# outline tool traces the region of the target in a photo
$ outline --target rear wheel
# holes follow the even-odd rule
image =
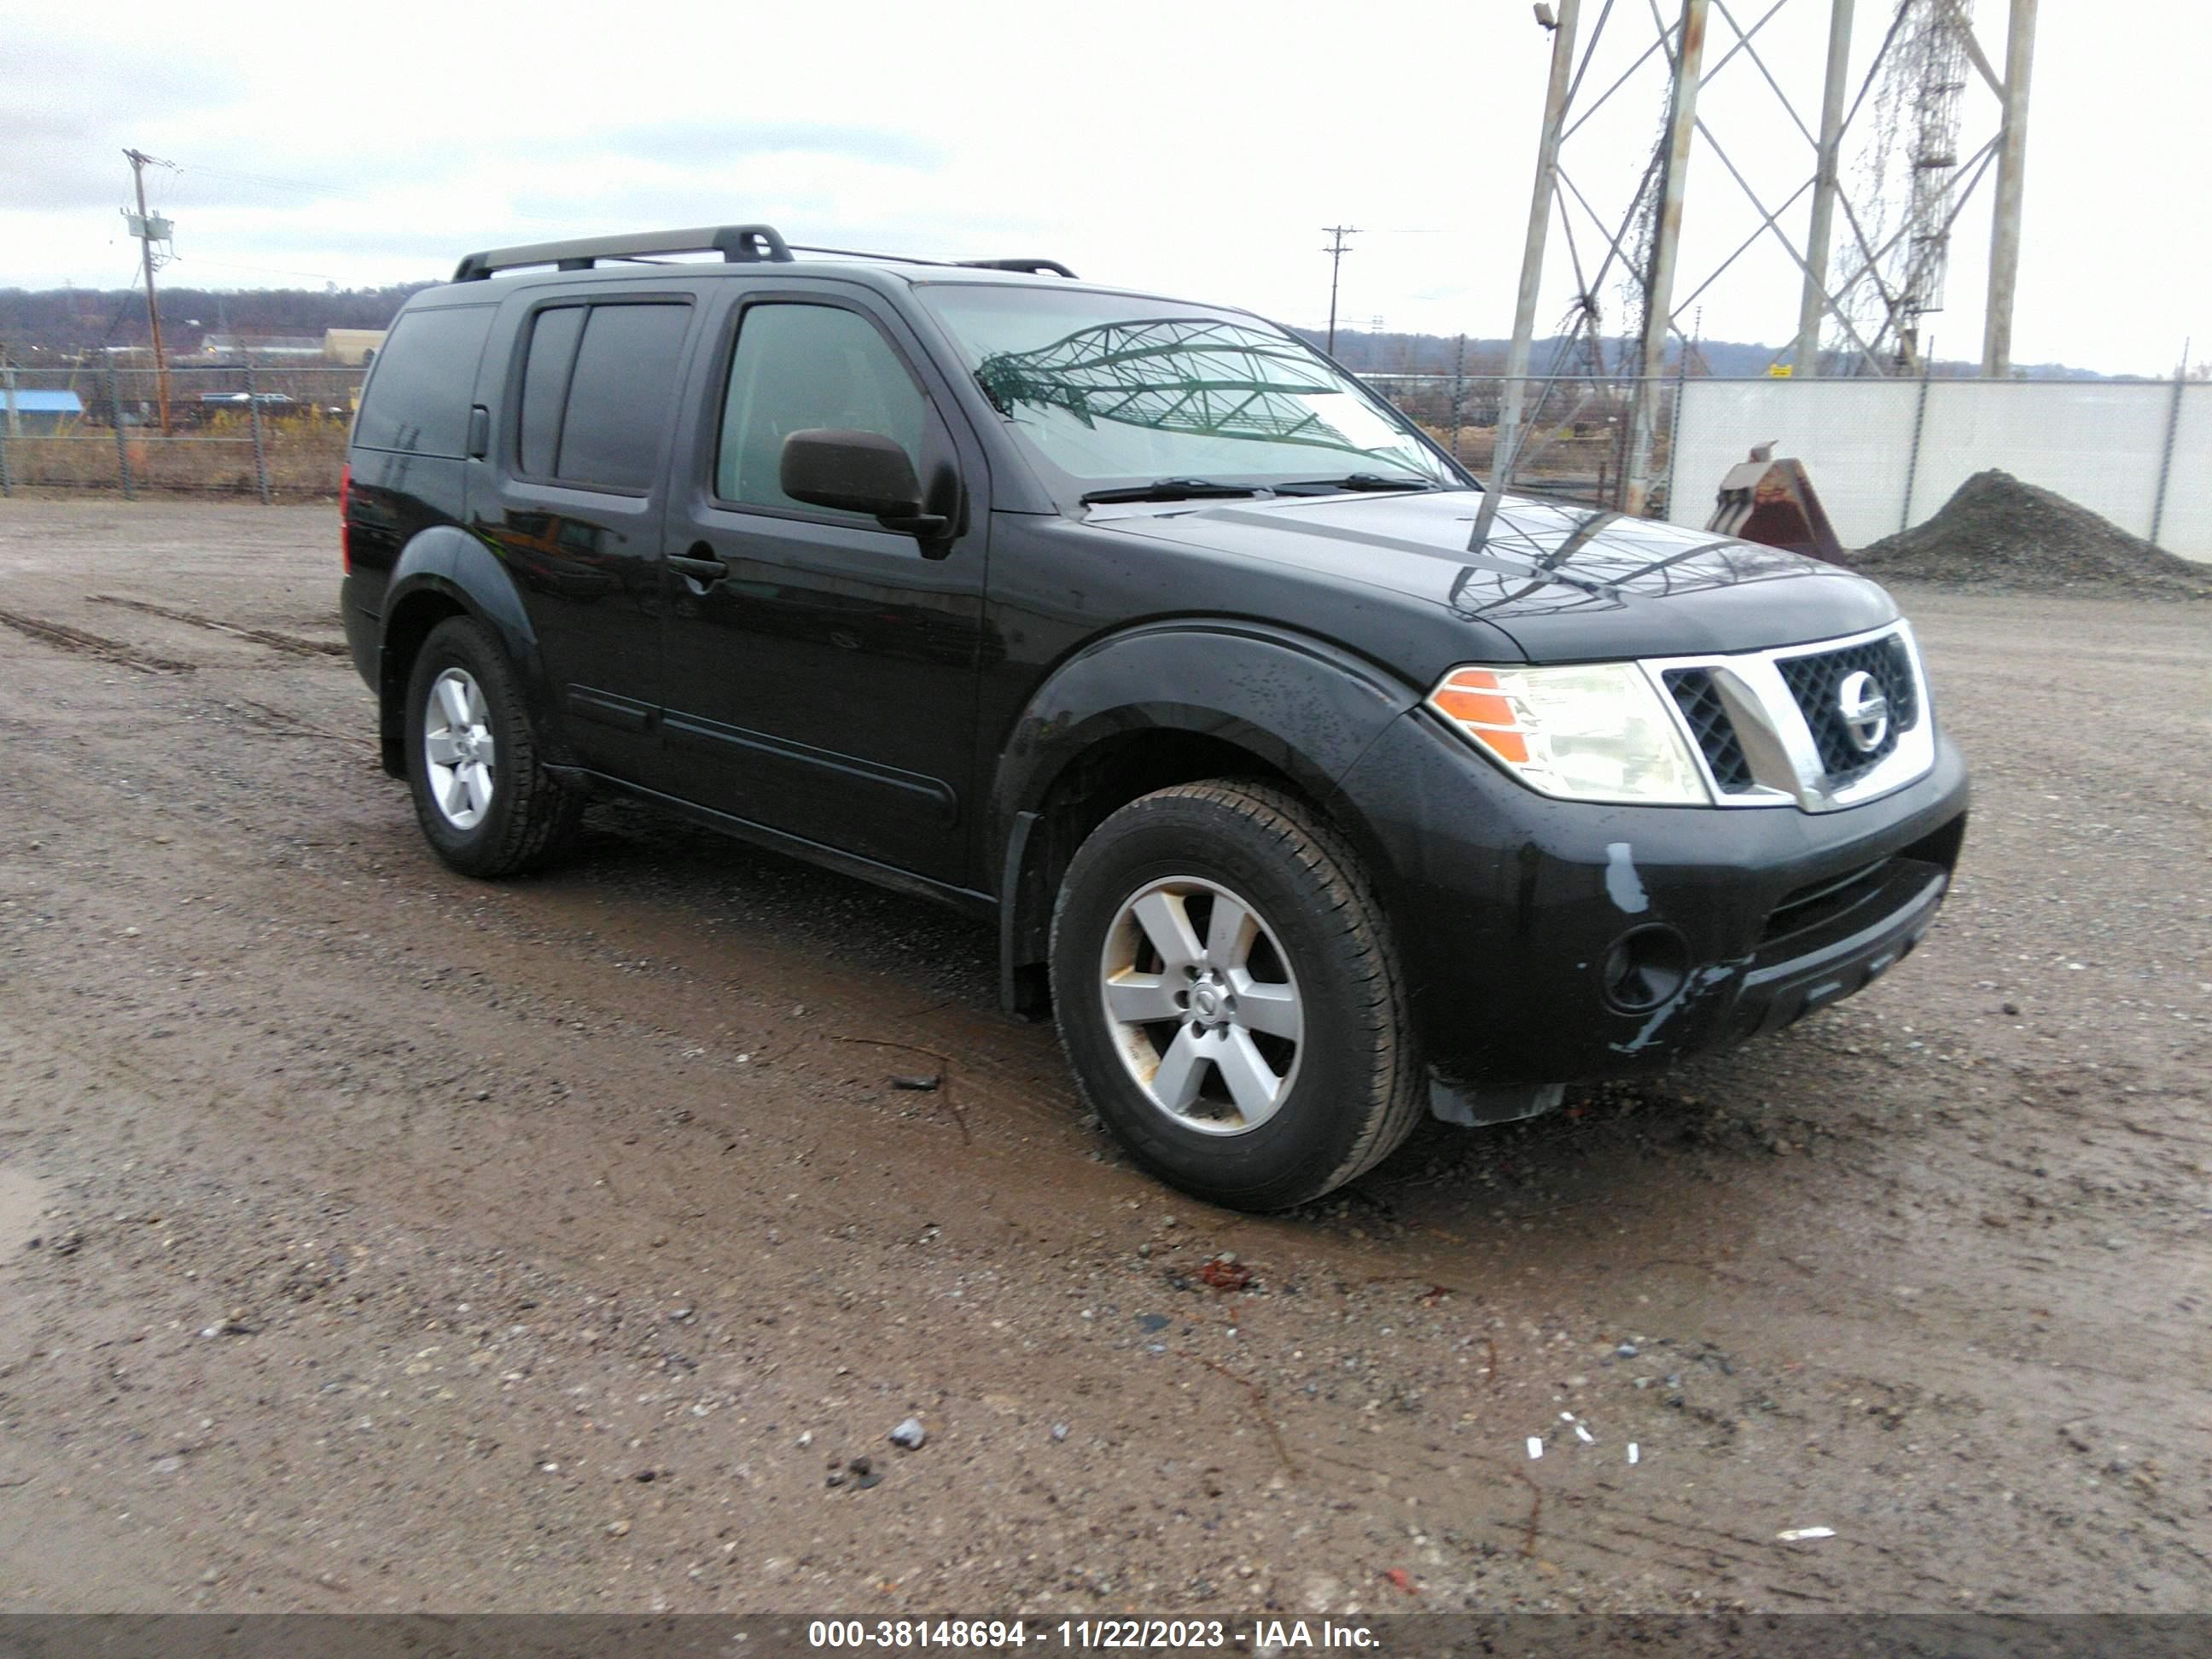
[[[1395,1150],[1418,1121],[1423,1099],[1386,922],[1356,855],[1321,815],[1285,790],[1242,781],[1211,781],[1158,791],[1115,811],[1078,849],[1056,902],[1051,951],[1054,994],[1063,1042],[1086,1099],[1148,1169],[1195,1195],[1233,1207],[1267,1211],[1309,1200],[1358,1176]]]
[[[457,616],[441,623],[427,636],[410,678],[406,744],[409,778],[421,829],[438,856],[456,870],[477,877],[502,877],[539,866],[557,854],[571,840],[581,817],[583,798],[559,785],[541,766],[526,708],[504,654],[478,623]]]

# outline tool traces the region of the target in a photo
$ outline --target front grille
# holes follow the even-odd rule
[[[1846,783],[1870,770],[1894,750],[1903,732],[1916,725],[1919,717],[1918,690],[1910,653],[1900,635],[1893,635],[1836,651],[1779,659],[1776,665],[1809,727],[1831,785]],[[1862,750],[1854,739],[1838,701],[1838,689],[1849,676],[1860,671],[1870,675],[1888,702],[1889,723],[1881,742],[1871,750]]]
[[[1693,668],[1667,671],[1663,678],[1679,706],[1717,783],[1724,793],[1737,793],[1750,790],[1754,781],[1741,741],[1708,670]]]

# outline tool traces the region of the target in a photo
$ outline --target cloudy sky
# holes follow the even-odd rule
[[[1345,266],[1341,316],[1352,326],[1498,335],[1509,331],[1549,43],[1524,0],[1341,3],[884,3],[690,6],[112,4],[96,9],[0,0],[0,286],[120,286],[135,277],[135,249],[116,210],[128,198],[127,144],[176,164],[149,173],[156,206],[176,221],[174,282],[209,287],[356,285],[441,276],[471,247],[639,228],[764,219],[794,240],[951,257],[1048,254],[1094,278],[1246,304],[1294,323],[1319,323],[1328,304],[1322,225],[1360,226]],[[2035,73],[2015,360],[2168,374],[2189,335],[2212,357],[2212,234],[2202,208],[2212,10],[2191,0],[2143,0],[2122,12],[2077,0],[2044,0]],[[1712,73],[1703,108],[1714,136],[1767,210],[1809,173],[1810,149],[1747,55]],[[1594,214],[1576,210],[1577,252],[1594,264],[1656,133],[1663,86],[1647,76],[1575,135],[1566,160]],[[1771,245],[1746,254],[1684,310],[1711,337],[1780,342],[1794,332],[1797,274]],[[1717,155],[1702,142],[1692,162],[1679,301],[1698,287],[1759,220]],[[1988,246],[1989,179],[1957,221],[1944,310],[1928,324],[1941,356],[1978,356]],[[1815,121],[1826,0],[1785,0],[1756,36],[1771,70]],[[1620,0],[1585,99],[1652,38],[1649,4]],[[1557,322],[1574,289],[1564,235],[1555,235],[1540,325]],[[1995,100],[1977,83],[1962,101],[1962,155],[1993,131]],[[1859,0],[1858,72],[1887,26],[1889,0]],[[1901,174],[1876,184],[1864,145],[1851,165],[1869,200],[1897,209]],[[2004,0],[1978,0],[1981,40],[2002,68]],[[1751,29],[1775,0],[1733,0],[1724,9]],[[1717,3],[1708,70],[1736,40]],[[1878,86],[1861,118],[1869,141],[1882,113]],[[1781,221],[1802,236],[1802,199]],[[1617,319],[1617,281],[1600,290]]]

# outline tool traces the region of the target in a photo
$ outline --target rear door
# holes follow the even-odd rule
[[[966,854],[988,514],[980,453],[946,387],[890,305],[858,285],[784,282],[734,294],[716,324],[681,494],[669,514],[664,544],[686,565],[668,571],[664,665],[665,763],[672,793],[805,840],[955,884],[971,884]],[[965,528],[948,547],[927,549],[867,517],[809,506],[784,495],[777,482],[782,440],[793,430],[834,427],[883,433],[907,447],[934,511],[963,511]]]
[[[655,287],[595,284],[582,292],[551,289],[523,298],[514,324],[492,456],[479,465],[468,497],[472,524],[517,581],[538,637],[546,677],[580,758],[593,768],[630,779],[648,778],[655,762],[660,690],[661,541],[665,513],[666,457],[687,346],[698,309],[696,295]]]

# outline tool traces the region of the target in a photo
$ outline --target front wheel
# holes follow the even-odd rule
[[[1276,1210],[1313,1199],[1355,1177],[1395,1150],[1418,1121],[1424,1097],[1386,921],[1357,856],[1331,826],[1302,799],[1268,785],[1224,781],[1180,786],[1142,797],[1109,817],[1079,848],[1057,897],[1051,946],[1052,987],[1063,1043],[1086,1100],[1146,1168],[1194,1195],[1240,1210]]]
[[[582,797],[562,787],[539,763],[534,733],[513,671],[495,642],[477,622],[455,616],[433,629],[416,659],[410,678],[406,741],[409,780],[422,832],[442,860],[465,874],[489,878],[515,873],[549,861],[572,839],[582,815]]]

